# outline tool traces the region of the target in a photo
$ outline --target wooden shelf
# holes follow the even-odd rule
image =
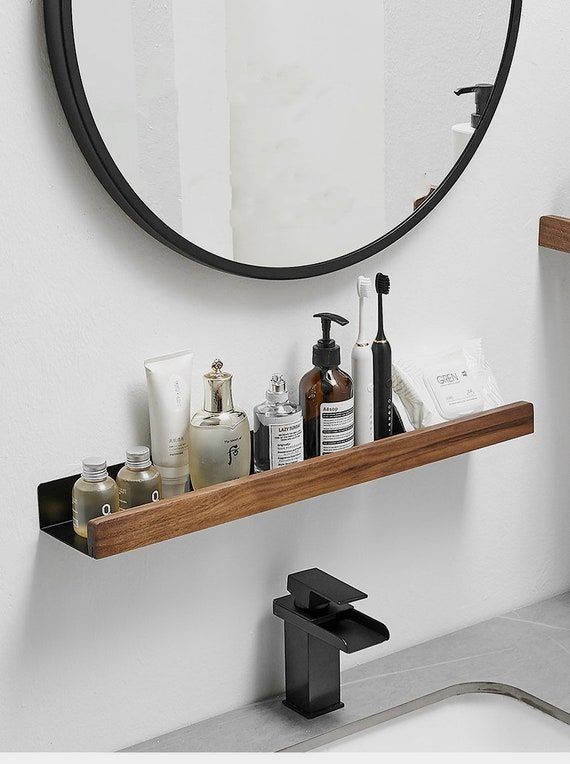
[[[570,219],[568,218],[553,216],[544,216],[540,218],[539,233],[539,246],[563,252],[570,253]]]
[[[367,444],[340,453],[323,456],[297,464],[191,492],[184,495],[90,521],[88,525],[88,544],[74,536],[71,524],[71,508],[66,509],[67,515],[62,517],[62,508],[70,503],[61,492],[70,491],[75,477],[39,486],[40,524],[42,530],[96,559],[104,558],[243,518],[351,486],[408,470],[532,433],[534,429],[533,405],[528,402],[518,402],[472,416]]]

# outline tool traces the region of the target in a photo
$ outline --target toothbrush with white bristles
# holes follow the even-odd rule
[[[367,304],[373,290],[372,279],[360,275],[357,280],[357,292],[359,300],[359,315],[358,336],[351,354],[351,364],[354,389],[354,406],[355,446],[372,441],[374,437],[373,410],[373,359],[371,351],[371,344],[373,333],[368,315]]]

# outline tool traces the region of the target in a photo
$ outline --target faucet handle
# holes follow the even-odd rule
[[[367,594],[345,583],[317,568],[314,568],[290,574],[287,581],[287,589],[293,597],[295,607],[304,610],[316,610],[325,609],[333,602],[342,605],[366,598]]]

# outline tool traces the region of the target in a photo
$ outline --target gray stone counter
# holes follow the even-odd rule
[[[335,737],[361,729],[368,716],[379,722],[453,695],[465,692],[500,692],[526,701],[570,724],[570,593],[554,598],[358,666],[342,674],[342,697],[346,708],[310,721],[283,707],[280,697],[254,704],[151,739],[125,750],[141,752],[251,752],[276,751],[295,746],[295,750],[308,750],[315,744],[308,741],[320,734]]]

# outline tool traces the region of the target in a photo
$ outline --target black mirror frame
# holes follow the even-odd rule
[[[460,158],[436,190],[404,221],[375,241],[353,252],[330,260],[304,266],[271,268],[238,263],[213,254],[189,241],[168,226],[148,208],[125,179],[109,153],[95,123],[82,83],[73,33],[72,0],[44,0],[44,17],[49,56],[56,86],[63,108],[75,138],[91,168],[105,189],[129,217],[158,241],[182,255],[213,268],[246,277],[276,280],[302,279],[330,273],[355,264],[385,249],[406,234],[431,212],[450,190],[472,159],[492,120],[506,85],[516,47],[522,12],[522,0],[512,0],[507,36],[501,62],[492,96],[479,126]]]

